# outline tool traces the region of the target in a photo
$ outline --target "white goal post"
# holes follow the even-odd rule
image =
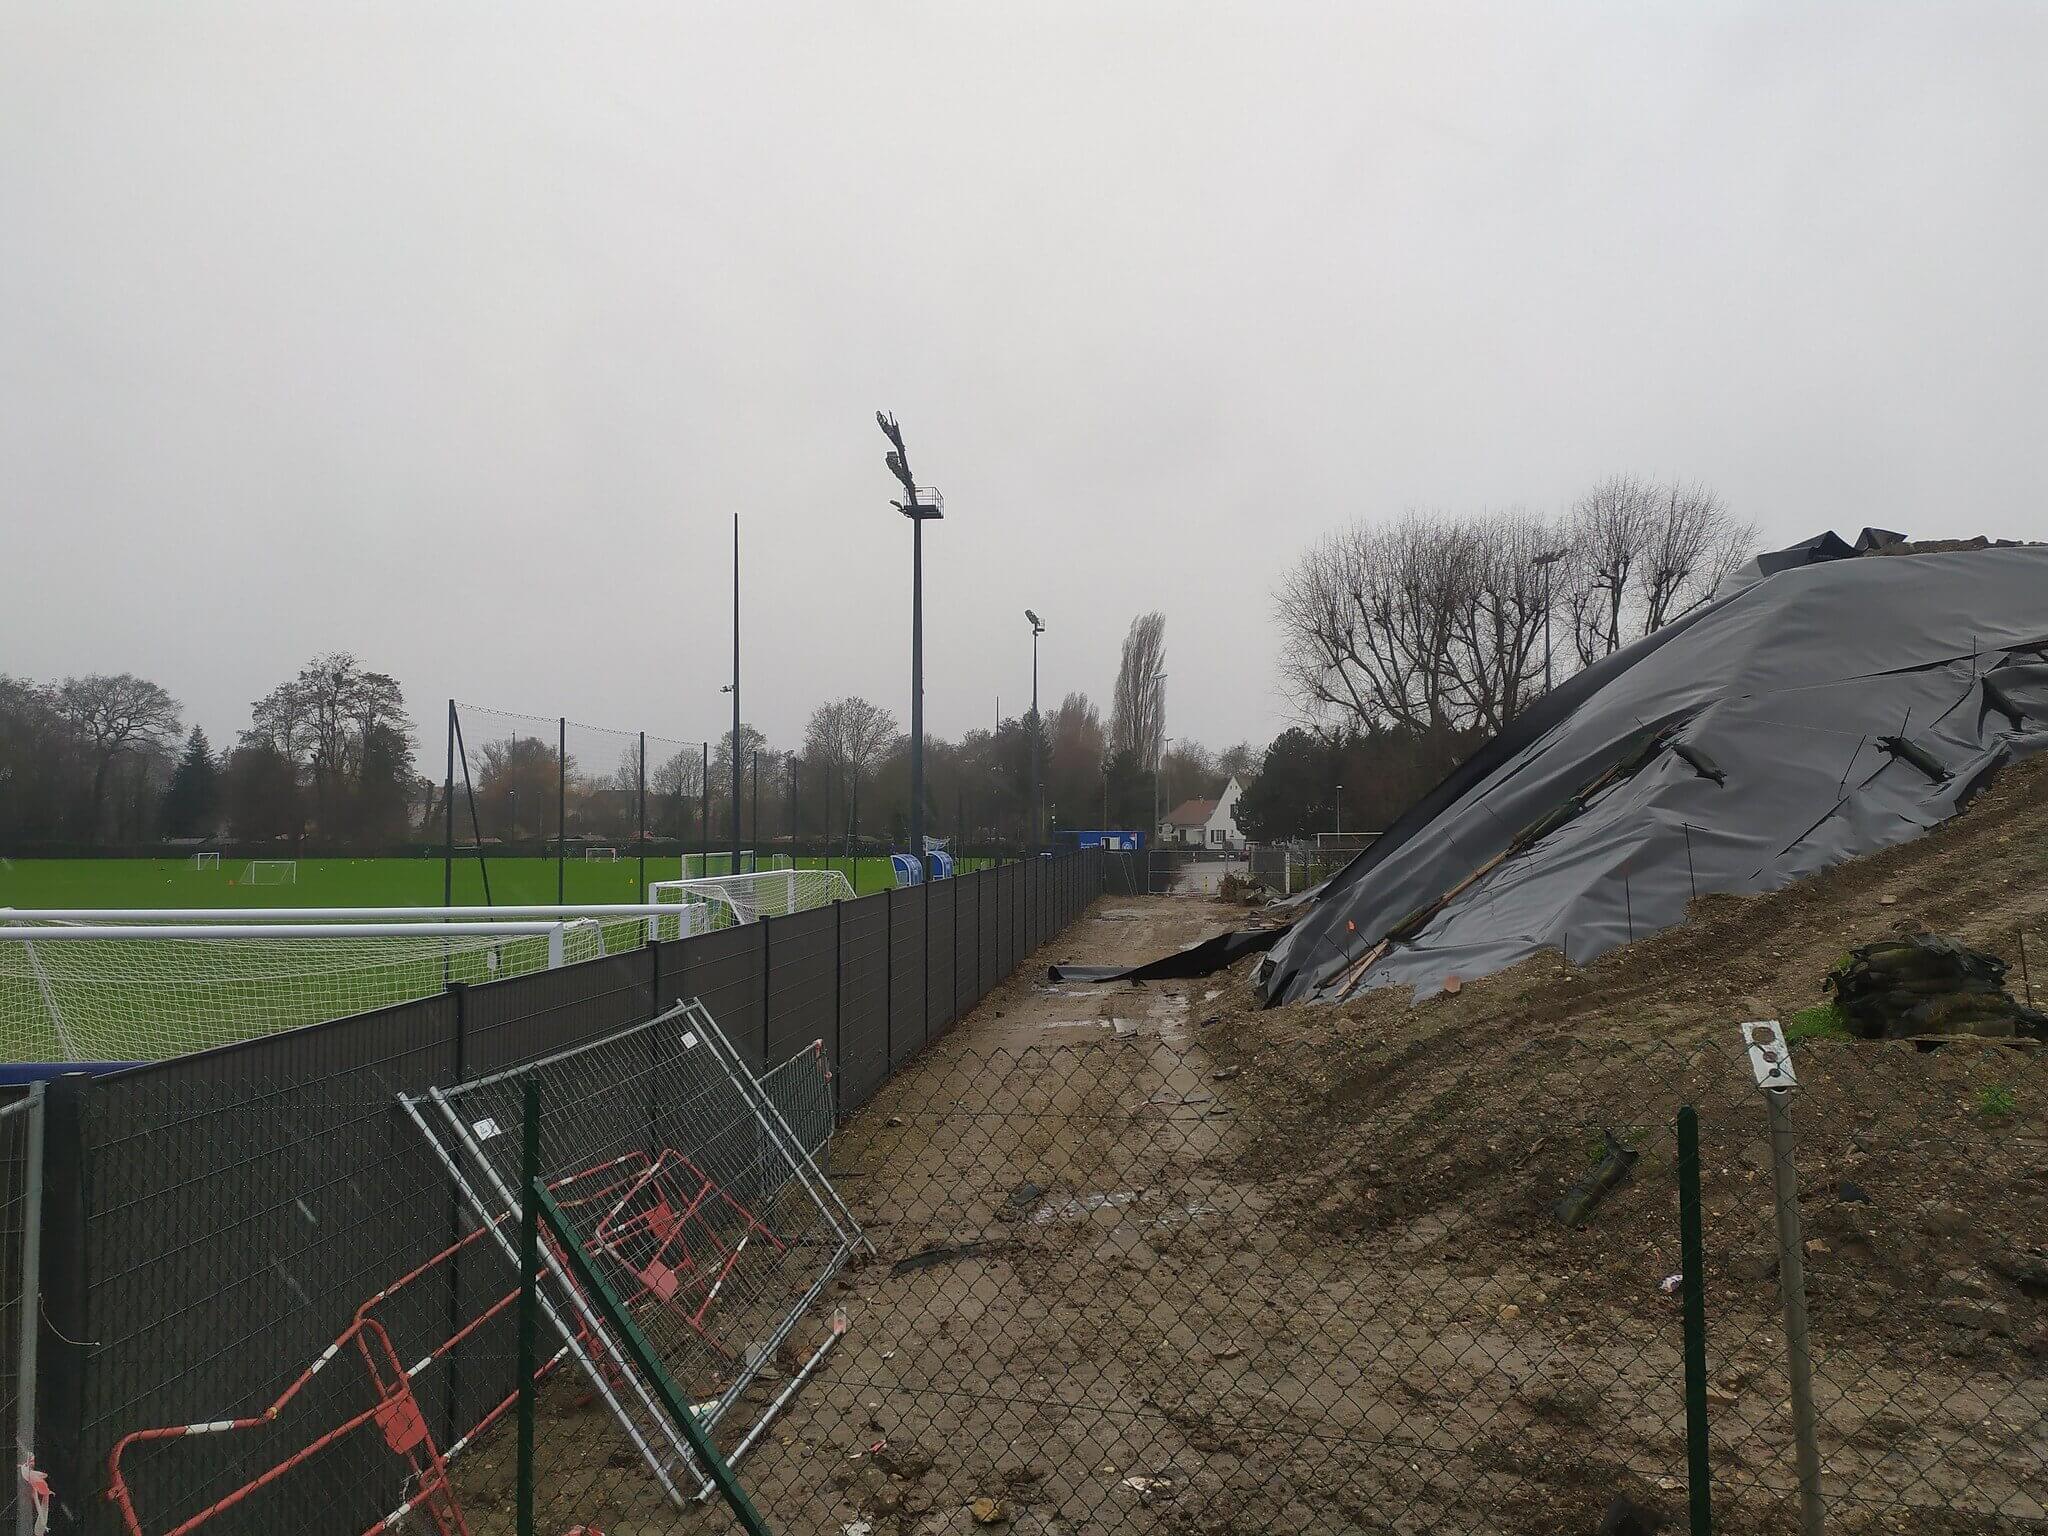
[[[585,862],[618,862],[620,858],[619,849],[612,847],[587,847],[582,851]]]
[[[252,860],[246,865],[242,878],[242,883],[253,886],[295,885],[297,881],[298,865],[296,860]]]
[[[196,870],[219,869],[221,855],[216,851],[194,852],[192,856],[192,868]]]
[[[662,906],[681,907],[690,914],[682,920],[686,934],[752,923],[763,917],[783,916],[854,899],[854,892],[843,872],[793,868],[693,879],[650,882],[648,900]]]

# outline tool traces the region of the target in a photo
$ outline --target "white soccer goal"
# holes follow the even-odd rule
[[[220,866],[220,854],[216,851],[195,852],[192,856],[192,869],[197,870],[217,870]]]
[[[618,862],[620,858],[619,850],[611,847],[584,848],[583,855],[585,862]]]
[[[299,866],[295,860],[253,860],[246,865],[242,878],[242,883],[253,886],[271,886],[296,885]]]
[[[681,876],[685,879],[698,879],[754,872],[760,868],[759,856],[752,850],[741,850],[736,854],[729,851],[704,854],[683,854],[681,860]]]
[[[682,920],[686,933],[694,933],[751,923],[765,916],[784,916],[855,898],[846,876],[835,870],[783,869],[699,879],[651,882],[647,891],[650,903],[679,906],[690,914]]]
[[[0,929],[0,1058],[18,1061],[115,1061],[156,1060],[436,994],[452,980],[476,983],[547,969],[604,954],[606,929],[598,919],[453,922],[219,922],[227,914],[211,912],[212,923],[30,922],[31,913],[10,913]],[[626,931],[637,934],[654,918],[627,918]]]

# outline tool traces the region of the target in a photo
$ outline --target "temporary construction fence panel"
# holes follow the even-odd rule
[[[593,1258],[728,1461],[752,1435],[735,1405],[862,1241],[858,1226],[705,1007],[693,1001],[613,1036],[507,1072],[402,1100],[444,1156],[477,1221],[498,1235],[509,1284],[518,1278],[509,1217],[518,1204],[525,1087],[539,1086],[541,1173],[585,1253]],[[708,1486],[694,1456],[660,1407],[660,1384],[647,1381],[559,1258],[550,1253],[543,1311],[662,1486],[679,1500]]]

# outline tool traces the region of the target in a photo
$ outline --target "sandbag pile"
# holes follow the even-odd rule
[[[1944,937],[1925,933],[1858,946],[1826,981],[1851,1032],[1866,1039],[1892,1039],[1933,1036],[2026,1037],[2048,1040],[2048,1015],[2019,1002],[2005,989],[2006,961]]]

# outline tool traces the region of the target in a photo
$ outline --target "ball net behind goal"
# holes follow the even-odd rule
[[[685,914],[679,921],[686,935],[752,923],[762,918],[786,916],[854,898],[853,889],[843,873],[834,870],[784,869],[692,879],[650,882],[648,902],[677,905]]]
[[[341,928],[321,937],[221,936],[201,925],[178,937],[72,937],[66,928],[0,927],[0,1054],[9,1060],[63,1062],[158,1060],[299,1026],[331,1020],[439,993],[452,981],[476,984],[597,957],[621,940],[645,933],[645,923],[561,925],[559,934],[449,935],[356,936]]]

